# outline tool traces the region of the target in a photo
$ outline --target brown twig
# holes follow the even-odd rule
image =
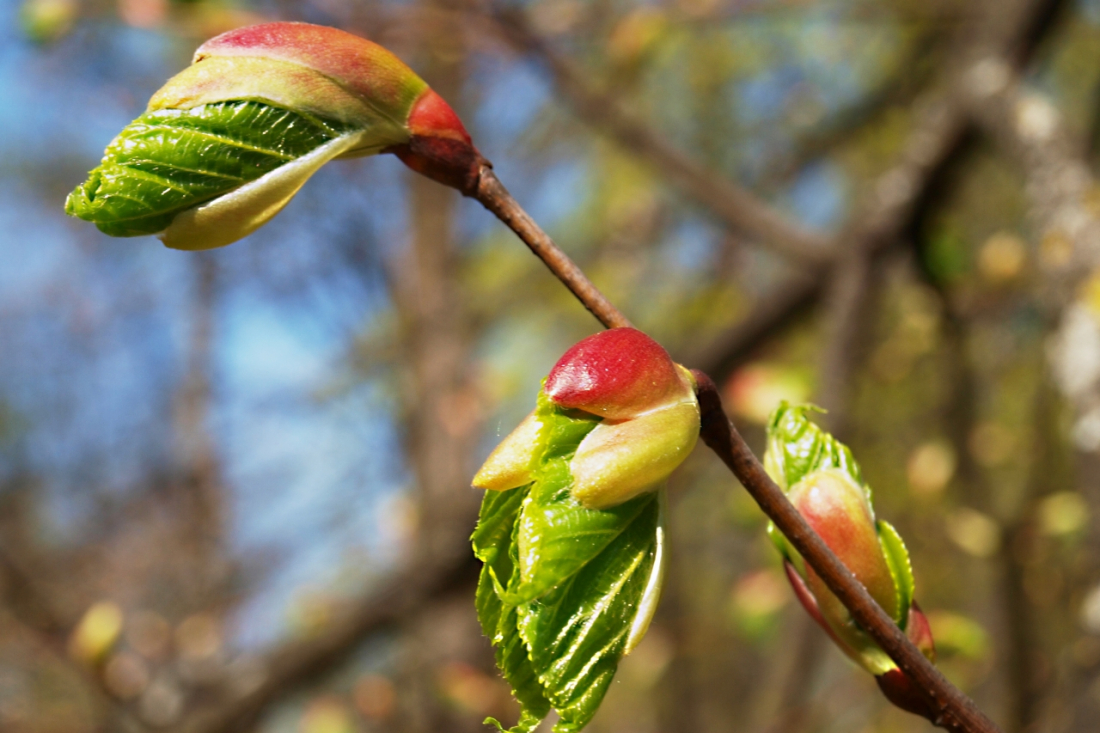
[[[523,209],[498,179],[489,165],[482,168],[479,182],[474,197],[511,229],[605,327],[610,328],[632,326],[631,322],[596,288],[583,272],[553,241]]]
[[[938,712],[936,724],[956,733],[999,733],[999,729],[960,691],[938,672],[877,604],[863,587],[809,526],[766,472],[723,411],[719,394],[712,380],[706,374],[695,370],[702,417],[701,438],[729,467],[769,517],[881,647],[928,696],[930,707]],[[595,287],[579,269],[532,220],[513,199],[489,168],[484,168],[476,197],[507,225],[543,260],[574,295],[607,327],[629,326],[629,321]]]
[[[1000,730],[976,706],[969,698],[956,688],[927,660],[809,526],[766,472],[724,412],[717,388],[707,375],[693,370],[698,386],[697,390],[702,417],[701,438],[727,465],[765,513],[850,611],[856,620],[927,696],[929,702],[939,714],[933,723],[950,731],[962,733],[994,733]]]

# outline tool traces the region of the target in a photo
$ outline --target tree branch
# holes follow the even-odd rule
[[[933,723],[950,731],[973,733],[993,733],[1000,730],[976,706],[971,700],[955,687],[927,660],[809,526],[766,472],[724,412],[717,389],[708,376],[696,370],[693,374],[697,381],[702,421],[701,438],[726,464],[770,519],[885,652],[924,692],[939,715]]]
[[[454,547],[450,553],[425,563],[413,560],[406,569],[396,573],[318,636],[285,645],[278,653],[267,658],[260,667],[264,673],[263,682],[252,689],[229,700],[194,711],[181,724],[172,729],[170,733],[236,733],[250,728],[263,710],[306,682],[314,679],[353,654],[359,642],[370,634],[408,618],[429,598],[436,597],[475,578],[478,566],[464,541],[461,547]]]
[[[808,525],[779,488],[769,477],[723,411],[719,394],[712,380],[705,373],[695,370],[702,420],[701,438],[733,472],[769,517],[881,647],[927,695],[930,703],[939,714],[936,724],[956,733],[997,733],[997,727],[977,709],[974,703],[942,676],[875,602],[864,588]],[[510,196],[489,168],[484,168],[476,197],[515,232],[542,259],[581,302],[608,327],[628,325],[629,321],[609,302]]]
[[[894,243],[899,235],[913,228],[927,207],[937,183],[954,160],[974,126],[965,96],[954,89],[975,68],[972,58],[973,34],[964,32],[954,55],[956,59],[942,75],[939,81],[913,105],[917,112],[916,120],[895,162],[877,178],[867,204],[861,207],[827,250],[833,254],[833,258],[812,268],[796,270],[756,303],[749,315],[713,338],[711,342],[688,354],[683,362],[699,365],[701,369],[720,378],[744,362],[752,351],[774,332],[817,303],[824,291],[823,282],[841,257],[860,250],[872,254]],[[992,3],[992,13],[1000,17],[1001,24],[982,45],[1012,70],[1025,66],[1067,3],[1063,0],[1026,0],[1005,11],[999,2]],[[990,120],[1011,119],[1002,112],[990,114]]]
[[[591,282],[583,272],[553,241],[521,207],[498,179],[490,166],[486,165],[482,169],[476,192],[474,197],[514,232],[544,263],[595,317],[607,328],[630,327],[631,323]]]

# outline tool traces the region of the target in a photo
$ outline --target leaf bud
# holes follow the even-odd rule
[[[603,419],[581,439],[569,464],[572,479],[571,496],[588,509],[601,509],[615,506],[659,486],[693,449],[699,435],[700,415],[690,372],[675,363],[661,346],[642,332],[629,328],[616,328],[590,336],[569,349],[552,369],[543,386],[545,397],[555,409],[585,413]],[[554,436],[544,435],[535,411],[494,450],[473,480],[474,487],[504,491],[531,481],[533,461],[549,449]]]
[[[672,361],[665,349],[644,333],[632,328],[613,328],[585,338],[566,351],[550,372],[544,388],[550,399],[559,406],[568,409],[579,409],[597,416],[614,420],[629,419],[650,409],[693,398],[693,388],[690,375]]]
[[[913,599],[914,581],[908,552],[898,532],[887,522],[875,519],[870,492],[849,449],[808,419],[813,407],[781,404],[769,419],[765,467],[809,525],[929,660],[934,661],[935,649],[929,622]],[[849,611],[777,531],[768,530],[785,558],[784,569],[799,602],[847,656],[874,675],[883,694],[896,706],[934,721],[937,714],[929,699],[856,622]]]
[[[99,167],[67,198],[66,213],[94,222],[104,232],[118,237],[157,233],[168,247],[182,249],[207,249],[231,244],[264,224],[282,209],[308,179],[328,160],[393,152],[416,171],[471,195],[484,162],[455,112],[408,67],[383,47],[338,29],[302,23],[270,23],[232,30],[207,41],[197,50],[192,63],[153,95],[145,113],[123,130],[109,146]]]
[[[550,372],[544,388],[549,399],[561,408],[581,410],[605,419],[582,440],[569,467],[574,477],[572,496],[587,508],[600,509],[615,506],[659,485],[692,451],[699,434],[700,415],[690,372],[673,362],[665,349],[647,335],[633,328],[614,328],[583,339],[567,351]]]
[[[898,618],[898,594],[880,542],[871,508],[862,489],[838,469],[826,469],[810,473],[792,488],[788,495],[793,505],[825,543],[865,587],[878,604],[893,618]],[[804,566],[803,576],[808,590],[815,600],[819,614],[847,654],[874,674],[883,673],[882,664],[893,665],[866,633],[858,627],[848,610],[825,584],[811,567]]]
[[[472,484],[475,488],[502,491],[525,485],[532,480],[532,463],[540,454],[539,435],[542,425],[536,412],[532,412],[494,449],[473,479]]]

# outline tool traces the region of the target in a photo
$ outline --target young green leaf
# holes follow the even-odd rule
[[[556,733],[572,733],[583,728],[597,711],[624,653],[650,577],[655,567],[659,508],[657,494],[648,494],[632,500],[642,505],[634,518],[606,549],[567,580],[537,600],[519,606],[519,631],[529,649],[533,666],[561,720],[555,728]]]
[[[514,544],[512,538],[520,507],[530,488],[526,486],[500,492],[485,492],[477,528],[472,538],[475,554],[484,563],[479,580],[476,597],[477,614],[484,633],[493,641],[497,665],[524,710],[520,723],[510,730],[514,733],[528,733],[549,712],[550,704],[546,698],[529,659],[526,648],[518,633],[516,607],[503,604],[499,596],[502,584],[507,584],[514,569]]]
[[[653,613],[661,585],[663,550],[663,490],[644,494],[609,510],[587,509],[571,496],[570,462],[580,442],[600,421],[595,417],[557,407],[541,393],[536,414],[540,424],[532,484],[501,491],[487,491],[473,539],[475,554],[484,563],[477,593],[477,612],[484,631],[496,647],[497,663],[522,707],[521,720],[511,731],[530,731],[554,706],[562,718],[554,729],[560,733],[579,731],[595,714],[621,659],[642,637]]]
[[[774,481],[785,491],[814,471],[835,467],[846,473],[853,482],[865,489],[869,501],[870,491],[863,482],[860,469],[849,449],[810,420],[807,413],[821,410],[813,405],[791,405],[783,400],[769,419],[767,427],[767,446],[764,462],[765,468]]]
[[[132,236],[163,233],[179,213],[252,182],[349,134],[349,130],[339,123],[253,101],[212,103],[187,110],[159,110],[146,113],[125,128],[108,147],[100,165],[89,174],[88,180],[69,195],[65,212],[95,223],[100,230],[112,236]],[[342,152],[334,147],[330,157]]]
[[[878,520],[877,525],[880,542],[898,595],[898,614],[895,620],[901,629],[906,630],[909,615],[909,610],[914,600],[915,582],[908,551],[900,535],[892,525],[883,520]]]
[[[539,476],[525,502],[518,525],[516,537],[519,563],[519,584],[509,590],[506,600],[517,605],[537,598],[562,583],[603,552],[635,521],[655,495],[648,493],[606,510],[589,510],[582,505],[570,494],[571,478],[567,459],[556,456],[542,465]]]

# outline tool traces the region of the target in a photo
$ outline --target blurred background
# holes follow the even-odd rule
[[[272,224],[228,249],[196,254],[165,250],[155,238],[111,239],[62,213],[63,200],[151,95],[209,35],[261,20],[301,20],[338,26],[387,45],[455,106],[506,185],[624,311],[684,363],[712,373],[753,447],[762,448],[762,422],[779,399],[812,400],[830,409],[820,420],[852,445],[875,492],[876,510],[906,537],[944,671],[1010,732],[1095,731],[1100,709],[1100,311],[1100,186],[1100,1],[1096,0],[303,0],[2,0],[0,25],[0,730],[15,732],[315,733],[480,731],[487,714],[512,722],[517,712],[474,617],[476,568],[467,543],[480,497],[468,484],[484,455],[532,408],[539,383],[561,352],[599,326],[487,211],[383,157],[327,165]],[[592,733],[924,731],[929,724],[886,706],[871,679],[847,662],[794,603],[758,509],[708,450],[701,447],[672,478],[671,563],[665,595],[648,638],[622,665]]]

